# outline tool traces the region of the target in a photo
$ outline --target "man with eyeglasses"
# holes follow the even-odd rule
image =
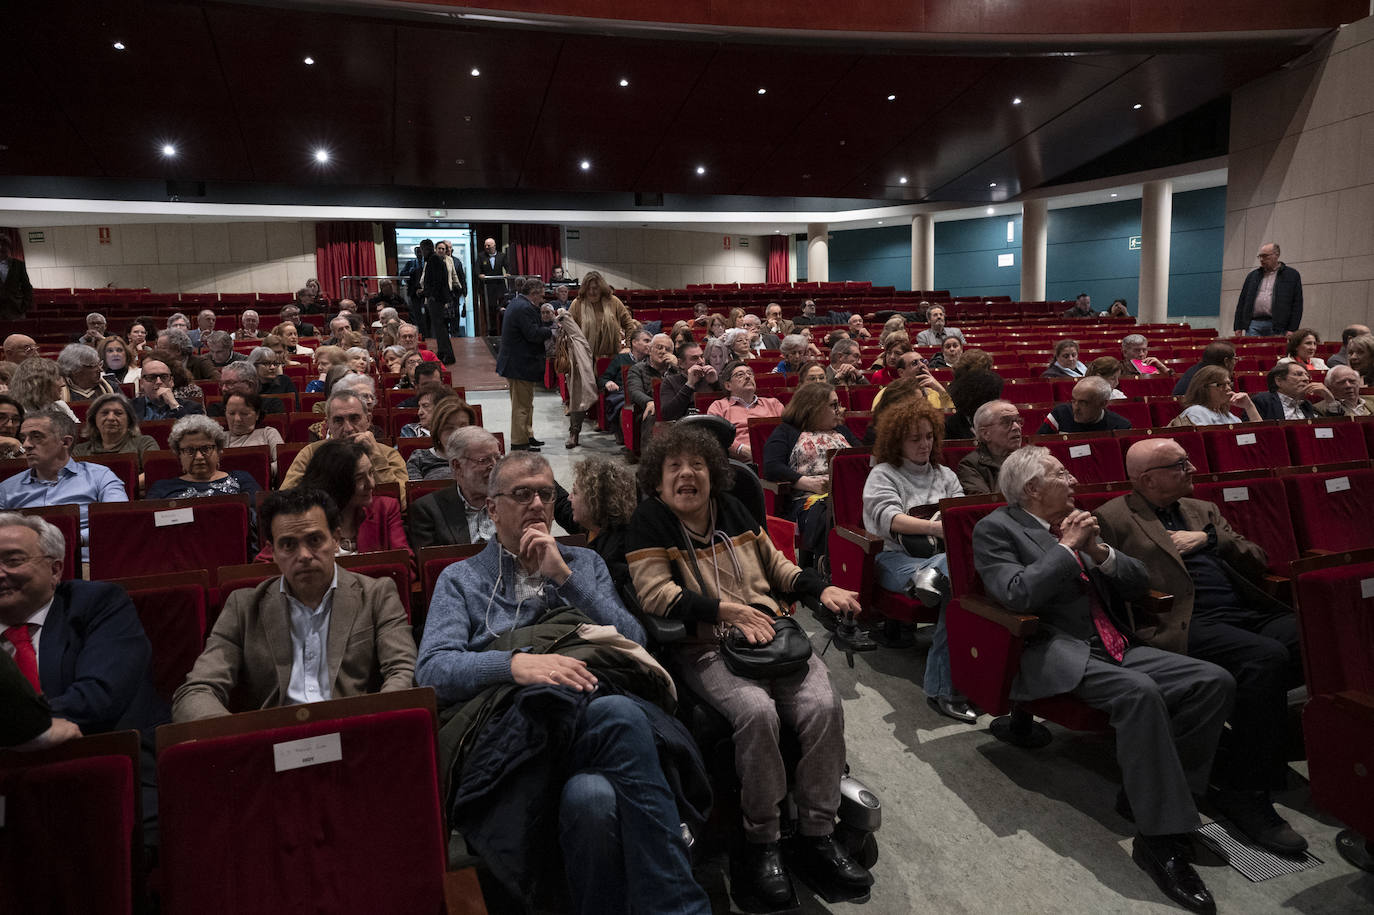
[[[710,404],[707,410],[708,415],[721,416],[730,421],[736,429],[736,437],[729,450],[729,456],[746,462],[752,459],[748,428],[748,420],[752,417],[781,417],[783,410],[783,404],[776,398],[756,396],[757,386],[753,372],[746,362],[735,361],[727,364],[723,369],[726,396]]]
[[[39,348],[33,338],[25,334],[15,333],[6,337],[3,344],[4,360],[17,364],[21,363],[26,359],[39,355]]]
[[[298,485],[312,457],[326,441],[338,439],[361,444],[368,449],[377,483],[395,482],[400,484],[403,504],[405,488],[408,477],[405,462],[394,447],[378,442],[372,428],[372,412],[358,391],[347,389],[340,390],[337,384],[325,402],[324,438],[306,445],[297,455],[281,481],[280,489],[289,489]]]
[[[185,415],[200,414],[205,412],[201,404],[192,400],[175,397],[173,386],[173,377],[167,363],[155,359],[146,359],[143,364],[139,381],[140,395],[132,401],[135,414],[140,421],[170,419],[178,419]]]
[[[980,406],[975,412],[973,420],[974,435],[978,443],[976,449],[963,457],[957,467],[956,474],[966,495],[983,494],[997,491],[998,475],[1007,456],[1023,445],[1023,420],[1015,405],[1005,400],[993,400]]]
[[[500,461],[491,473],[486,505],[496,534],[479,555],[447,567],[438,579],[416,665],[416,685],[434,687],[441,707],[462,706],[439,735],[441,765],[460,763],[465,777],[448,804],[453,824],[474,847],[519,847],[529,852],[506,859],[499,878],[522,899],[535,893],[531,886],[561,852],[574,910],[710,912],[709,900],[693,878],[678,809],[655,748],[655,733],[667,735],[669,746],[682,735],[678,723],[638,696],[657,694],[658,671],[629,660],[617,650],[588,640],[596,630],[630,648],[644,640],[643,628],[622,606],[606,565],[593,550],[559,545],[550,532],[555,490],[553,472],[543,456],[517,452]],[[538,831],[510,805],[551,793],[557,800],[548,817],[550,828]],[[477,735],[468,732],[498,700],[503,703]],[[539,742],[537,759],[530,759],[529,741]],[[599,688],[602,680],[615,683],[615,691]]]
[[[895,366],[895,376],[892,383],[903,378],[912,377],[917,378],[920,392],[931,405],[939,410],[953,408],[953,402],[944,386],[931,374],[929,363],[918,351],[910,350],[898,356]],[[886,392],[887,386],[878,391],[870,408],[876,410]]]
[[[409,540],[414,549],[430,546],[487,542],[495,534],[495,527],[487,511],[488,478],[501,453],[497,438],[480,426],[464,426],[452,431],[442,445],[451,465],[455,486],[427,494],[411,505],[408,512]]]
[[[1125,605],[1145,598],[1153,582],[1143,562],[1101,540],[1097,518],[1074,505],[1075,479],[1047,449],[1032,445],[1011,453],[1003,463],[997,484],[1007,502],[975,524],[972,540],[975,567],[988,596],[1013,612],[1038,615],[1038,632],[1024,644],[1010,698],[1022,702],[1068,693],[1109,716],[1124,787],[1116,807],[1137,826],[1131,857],[1171,900],[1195,912],[1216,912],[1212,895],[1191,865],[1191,833],[1201,825],[1194,797],[1205,790],[1217,742],[1231,706],[1236,681],[1219,666],[1144,643]]]
[[[314,325],[301,320],[301,308],[296,304],[288,304],[281,309],[280,316],[281,321],[295,324],[299,337],[311,337],[316,335],[317,330]],[[313,305],[314,299],[314,294],[308,290],[303,289],[298,292],[298,297],[307,296]]]
[[[1152,646],[1218,664],[1230,672],[1236,680],[1236,697],[1228,731],[1223,735],[1207,799],[1258,846],[1281,855],[1300,855],[1308,845],[1274,810],[1270,792],[1286,785],[1287,691],[1305,682],[1296,617],[1292,609],[1253,584],[1266,574],[1266,551],[1231,528],[1215,503],[1192,498],[1194,468],[1182,446],[1170,438],[1137,441],[1127,452],[1125,465],[1134,491],[1105,503],[1096,511],[1104,542],[1146,564],[1152,588],[1174,595],[1171,606],[1162,616],[1134,605],[1135,637]]]
[[[19,436],[29,468],[0,483],[0,509],[11,510],[20,508],[72,504],[80,505],[80,525],[83,561],[88,561],[88,515],[86,506],[94,502],[125,502],[130,499],[123,483],[111,469],[100,464],[73,460],[70,452],[78,429],[66,414],[54,409],[32,412],[24,417]]]
[[[651,338],[648,358],[633,365],[627,373],[627,394],[635,416],[635,421],[641,425],[641,441],[647,442],[655,424],[657,407],[654,399],[653,382],[658,379],[661,385],[669,374],[676,370],[677,364],[672,337],[660,333]]]
[[[142,740],[141,789],[145,827],[155,830],[144,838],[154,844],[157,804],[153,739],[155,728],[169,720],[167,704],[159,697],[151,677],[151,646],[129,595],[115,584],[62,578],[65,547],[63,535],[56,527],[39,517],[7,513],[0,515],[0,649],[9,654],[34,689],[45,697],[54,717],[68,720],[86,735],[132,729],[140,731]]]
[[[1059,433],[1092,432],[1109,433],[1114,430],[1131,428],[1130,422],[1123,417],[1106,409],[1112,390],[1110,383],[1100,376],[1091,376],[1078,381],[1072,388],[1070,403],[1056,405],[1047,415],[1038,430],[1039,435]]]
[[[1262,420],[1300,420],[1316,418],[1318,410],[1308,398],[1316,398],[1322,412],[1326,412],[1329,405],[1336,399],[1324,384],[1311,381],[1308,371],[1296,362],[1281,362],[1267,373],[1268,391],[1252,395],[1251,399]]]

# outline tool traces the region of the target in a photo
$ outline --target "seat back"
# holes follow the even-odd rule
[[[415,689],[242,714],[166,726],[158,729],[158,780],[161,803],[163,906],[168,915],[330,910],[441,912],[445,850],[435,743],[435,703],[432,689]],[[225,836],[234,836],[233,854],[225,854]]]
[[[1169,438],[1182,446],[1197,472],[1207,473],[1210,467],[1203,438],[1199,431],[1180,427],[1165,427],[1156,429],[1122,430],[1115,434],[1124,461],[1129,448],[1138,441],[1150,439]]]
[[[39,516],[54,525],[64,537],[64,551],[62,580],[81,579],[82,575],[80,544],[80,506],[70,504],[51,506],[15,509],[20,514]]]
[[[0,751],[0,797],[4,797],[4,824],[0,831],[0,911],[9,913],[76,912],[98,915],[126,915],[133,912],[137,873],[141,872],[142,838],[139,787],[139,734],[133,730],[84,737],[39,752]],[[72,867],[67,880],[58,876],[62,861]]]
[[[1030,443],[1045,447],[1080,481],[1086,483],[1106,483],[1120,481],[1126,478],[1122,453],[1115,439],[1107,436],[1077,437],[1070,435],[1056,436],[1035,436]]]
[[[1284,428],[1292,464],[1325,464],[1356,460],[1368,460],[1369,453],[1360,424],[1348,421],[1335,422],[1285,423]]]
[[[1285,432],[1278,425],[1244,424],[1230,426],[1207,428],[1202,431],[1210,467],[1217,472],[1269,469],[1291,465]]]
[[[338,557],[337,564],[358,574],[373,578],[390,578],[396,586],[397,592],[409,620],[411,611],[412,565],[412,557],[406,549],[383,550]]]
[[[252,476],[262,490],[270,490],[272,481],[271,476],[271,452],[269,446],[263,445],[230,448],[222,451],[220,459],[220,469],[226,471],[241,470]]]
[[[421,578],[423,598],[423,606],[427,609],[431,604],[438,577],[448,565],[477,554],[485,548],[485,542],[476,544],[459,544],[425,547],[417,550],[417,559]]]
[[[1328,550],[1339,551],[1374,546],[1374,469],[1365,468],[1322,473],[1295,474],[1281,479],[1287,495],[1299,548],[1303,550]]]
[[[973,561],[972,532],[978,521],[1006,503],[999,493],[944,500],[940,502],[941,519],[945,534],[946,554],[952,596],[956,597],[966,594],[981,594],[982,590]]]
[[[870,469],[871,451],[867,449],[844,449],[835,453],[831,459],[831,501],[835,526],[862,531],[863,492]]]
[[[1271,477],[1255,477],[1238,480],[1195,484],[1193,497],[1215,503],[1232,528],[1266,550],[1269,569],[1274,574],[1287,577],[1289,564],[1298,557],[1298,545],[1291,520],[1283,482]]]
[[[152,648],[151,672],[154,685],[161,697],[170,704],[174,691],[182,685],[204,646],[206,634],[209,576],[205,569],[198,569],[129,578],[115,579],[111,582],[124,588],[134,604]]]
[[[122,482],[130,500],[137,499],[138,492],[139,456],[133,453],[124,452],[122,453],[106,453],[90,455],[77,459],[84,462],[103,465],[109,468]]]
[[[96,580],[161,573],[169,569],[208,569],[247,562],[249,502],[245,494],[236,494],[192,499],[154,500],[126,503],[96,503],[88,506],[91,577]]]

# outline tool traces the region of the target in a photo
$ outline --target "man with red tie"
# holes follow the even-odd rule
[[[1204,793],[1219,736],[1231,707],[1236,682],[1219,666],[1138,643],[1124,601],[1142,598],[1150,587],[1149,573],[1139,561],[1102,543],[1094,515],[1074,508],[1074,478],[1046,448],[1029,445],[1008,455],[999,473],[999,487],[1008,503],[979,521],[973,532],[974,562],[987,594],[1015,612],[1039,614],[1038,632],[1025,646],[1010,698],[1025,701],[1068,693],[1107,714],[1116,733],[1116,755],[1122,771],[1124,797],[1117,809],[1132,812],[1138,831],[1131,856],[1168,897],[1194,912],[1215,912],[1214,899],[1190,864],[1190,833],[1201,824],[1193,795]]]

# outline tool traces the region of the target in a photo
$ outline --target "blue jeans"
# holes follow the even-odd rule
[[[1261,319],[1252,319],[1246,331],[1247,336],[1273,336],[1273,323],[1271,318],[1263,318]]]
[[[625,402],[624,390],[606,394],[605,411],[607,429],[613,432],[619,428],[619,414]]]
[[[943,574],[948,574],[946,557],[943,552],[926,559],[919,559],[898,551],[884,550],[875,557],[879,585],[886,590],[903,593],[911,583],[912,575],[924,569],[935,567]],[[932,643],[927,658],[923,687],[929,698],[954,699],[958,694],[953,686],[944,610],[942,606],[934,631]]]
[[[590,702],[571,750],[571,767],[576,773],[564,784],[559,811],[559,837],[576,913],[711,913],[708,897],[694,879],[675,801],[663,775],[652,732],[645,716],[632,699],[624,696],[604,696]]]

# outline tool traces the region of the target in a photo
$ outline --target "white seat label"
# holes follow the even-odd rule
[[[1367,578],[1360,581],[1361,595],[1362,599],[1374,598],[1374,578]],[[0,813],[3,813],[3,807],[0,805]],[[1,803],[4,798],[0,798]]]
[[[1343,476],[1329,479],[1325,483],[1325,488],[1328,493],[1335,493],[1350,490],[1351,486],[1348,476]]]
[[[1248,445],[1255,444],[1257,440],[1257,436],[1253,433],[1244,433],[1236,435],[1236,445]]]
[[[278,743],[273,745],[275,771],[279,772],[341,760],[342,756],[340,732],[335,732],[297,740]]]
[[[188,508],[162,510],[154,513],[155,528],[193,523],[194,515],[194,509]]]
[[[1248,487],[1227,487],[1223,489],[1223,496],[1224,502],[1235,502],[1248,501],[1249,497]]]
[[[1314,431],[1316,439],[1330,439],[1334,438],[1334,430],[1330,427],[1316,427]]]
[[[1091,455],[1092,451],[1091,446],[1087,444],[1073,445],[1069,450],[1069,456],[1072,458],[1078,458]]]

